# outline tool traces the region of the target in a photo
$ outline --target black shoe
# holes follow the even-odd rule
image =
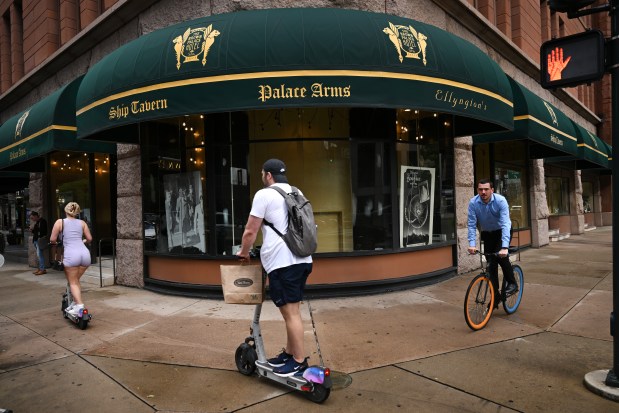
[[[273,373],[281,377],[289,377],[300,373],[304,371],[308,366],[307,361],[307,357],[300,363],[295,360],[294,357],[290,357],[283,366],[274,368]]]
[[[292,355],[286,353],[285,349],[282,349],[282,351],[278,356],[268,359],[267,362],[269,364],[273,367],[282,367],[291,357],[292,359]]]
[[[504,292],[506,296],[512,295],[518,291],[518,287],[516,283],[508,283],[506,287]]]

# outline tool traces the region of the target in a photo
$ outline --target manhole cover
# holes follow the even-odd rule
[[[331,370],[331,376],[333,384],[332,390],[336,390],[343,389],[349,386],[352,382],[352,377],[348,374],[341,372]]]

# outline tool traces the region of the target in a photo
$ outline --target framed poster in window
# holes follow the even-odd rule
[[[164,175],[164,186],[168,248],[170,252],[205,253],[204,220],[202,190],[199,171],[180,174]]]
[[[429,168],[409,166],[401,166],[400,209],[400,235],[401,243],[400,247],[406,247],[431,244],[433,235],[434,183],[435,168]]]

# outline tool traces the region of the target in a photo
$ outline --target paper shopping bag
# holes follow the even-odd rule
[[[238,304],[259,304],[264,301],[265,291],[261,265],[240,265],[220,265],[221,279],[225,303]]]

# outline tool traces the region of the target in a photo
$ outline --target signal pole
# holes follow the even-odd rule
[[[606,378],[606,386],[619,388],[619,161],[612,160],[612,222],[613,280],[613,312],[611,318],[611,329],[614,333],[613,338],[613,365]],[[610,0],[611,36],[607,44],[607,56],[609,56],[608,70],[611,76],[611,96],[612,128],[611,132],[613,151],[619,151],[619,10],[619,0]]]
[[[589,373],[585,377],[585,384],[591,391],[619,402],[619,161],[612,160],[612,214],[613,306],[610,319],[610,328],[613,339],[613,364],[611,370],[600,370]],[[611,136],[613,150],[619,152],[619,9],[619,0],[609,0],[606,5],[592,6],[595,0],[549,0],[549,8],[556,12],[566,12],[569,19],[601,12],[609,11],[611,30],[610,38],[606,39],[605,46],[606,61],[604,71],[611,74],[611,117],[612,121]],[[542,77],[542,86],[546,88],[552,87],[552,84],[545,84],[546,78]],[[574,81],[572,86],[582,82]]]

